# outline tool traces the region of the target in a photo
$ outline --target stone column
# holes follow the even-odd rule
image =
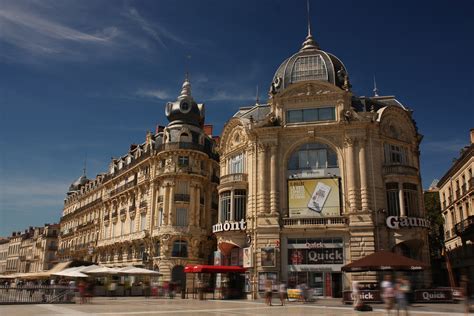
[[[368,186],[367,175],[368,175],[366,155],[366,140],[359,140],[359,170],[360,174],[361,196],[361,205],[363,211],[369,211],[369,197]]]
[[[355,176],[354,152],[354,139],[346,137],[344,143],[346,155],[346,161],[347,193],[350,206],[350,211],[353,212],[356,210],[356,199]]]
[[[163,209],[162,211],[163,213],[162,226],[169,225],[168,217],[169,218],[168,214],[169,204],[169,191],[170,189],[168,184],[162,184],[163,187],[164,185],[163,204]]]
[[[173,215],[174,197],[174,184],[170,184],[169,189],[168,202],[168,206],[167,215],[168,213],[167,225],[173,225]]]
[[[266,158],[266,145],[262,144],[258,144],[258,157],[257,155],[258,162],[258,167],[257,174],[258,180],[257,189],[258,187],[257,194],[257,208],[260,214],[266,212],[266,202],[265,204],[266,196]]]
[[[399,196],[400,212],[400,216],[406,216],[406,213],[404,201],[403,187],[403,183],[401,182],[398,183],[399,187]]]
[[[271,184],[270,191],[270,204],[271,214],[274,215],[278,214],[278,180],[277,157],[277,147],[278,146],[274,145],[271,147],[270,168],[271,166],[270,183]]]

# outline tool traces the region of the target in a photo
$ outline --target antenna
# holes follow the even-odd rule
[[[309,0],[307,0],[307,22],[308,26],[307,24],[308,30],[308,36],[311,36],[311,30],[310,13],[310,9]]]
[[[257,83],[256,90],[256,105],[260,104],[259,103],[259,86]]]
[[[186,80],[189,80],[189,71],[190,61],[192,56],[188,54],[188,55],[185,56],[185,66]]]
[[[377,97],[379,96],[377,87],[376,83],[376,79],[374,74],[373,78],[374,82],[374,86],[373,93],[374,91],[374,96]]]

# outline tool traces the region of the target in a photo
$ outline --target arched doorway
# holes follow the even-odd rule
[[[178,287],[185,286],[186,286],[186,277],[184,271],[184,267],[181,265],[177,265],[173,267],[171,275],[171,281],[177,284]]]

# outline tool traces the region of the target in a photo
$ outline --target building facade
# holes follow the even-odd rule
[[[410,110],[392,96],[379,96],[375,90],[375,97],[357,97],[352,93],[348,73],[341,60],[320,48],[309,32],[300,50],[286,60],[278,67],[271,84],[268,103],[241,108],[226,124],[223,130],[219,150],[220,156],[219,215],[212,229],[218,239],[219,261],[248,268],[243,285],[244,290],[255,297],[263,290],[265,278],[287,281],[289,288],[304,283],[315,290],[316,295],[340,297],[343,289],[348,288],[352,280],[377,281],[376,274],[342,274],[341,266],[381,249],[390,250],[429,263],[427,232],[429,224],[425,219],[420,174],[419,147],[422,137],[418,132]],[[429,272],[412,277],[416,287],[429,280]],[[242,280],[225,280],[233,284]]]
[[[459,278],[463,273],[469,276],[472,281],[474,278],[474,179],[473,175],[474,165],[474,129],[470,129],[470,145],[462,149],[460,156],[455,161],[451,167],[445,174],[438,183],[442,214],[444,219],[445,247],[447,251],[446,254],[454,272],[455,281],[459,282]]]
[[[163,274],[163,280],[172,280],[184,284],[184,268],[186,264],[208,263],[215,247],[215,239],[211,238],[211,227],[217,217],[217,189],[219,174],[219,167],[215,141],[212,136],[212,126],[205,125],[204,104],[196,103],[191,94],[191,84],[186,78],[177,101],[166,103],[165,113],[170,123],[165,127],[158,126],[156,133],[148,132],[144,144],[132,145],[126,155],[112,160],[108,172],[97,176],[95,180],[88,180],[84,175],[72,184],[66,198],[61,222],[60,253],[62,260],[75,259],[97,262],[107,266],[120,266],[133,265],[158,270]]]
[[[56,251],[57,253],[57,243],[59,228],[59,224],[46,224],[42,227],[30,227],[23,232],[13,232],[11,236],[0,241],[0,274],[24,273],[45,271],[51,269],[57,262]]]

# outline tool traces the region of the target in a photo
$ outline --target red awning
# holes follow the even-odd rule
[[[185,273],[229,273],[233,272],[238,273],[243,273],[247,270],[246,269],[238,266],[224,266],[204,265],[187,265],[184,270]]]

